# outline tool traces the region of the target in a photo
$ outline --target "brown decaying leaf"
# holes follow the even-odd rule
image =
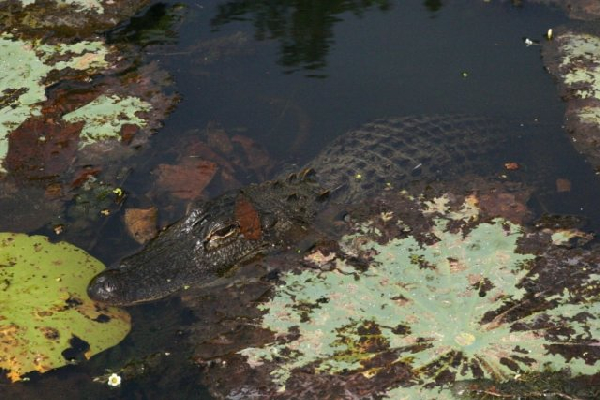
[[[479,203],[479,207],[489,215],[502,217],[514,223],[522,223],[530,218],[531,214],[526,206],[527,196],[517,194],[500,192],[491,192],[479,195],[478,197]]]
[[[126,144],[130,144],[134,137],[137,132],[138,132],[139,128],[137,125],[131,124],[124,124],[121,128],[120,134],[121,134],[122,141]]]
[[[34,179],[47,178],[62,174],[71,164],[75,157],[79,135],[84,123],[80,122],[75,123],[59,122],[42,118],[30,118],[9,135],[9,150],[4,165],[9,171],[16,175]]]
[[[206,131],[207,140],[209,147],[216,150],[225,155],[230,154],[233,150],[233,145],[227,134],[223,128],[217,123],[213,122],[209,122],[207,126]]]
[[[129,208],[124,211],[124,224],[129,235],[140,244],[144,244],[157,235],[157,223],[158,211],[156,207],[146,209],[136,208]]]
[[[217,171],[217,164],[208,161],[192,159],[189,159],[175,165],[169,164],[159,164],[157,169],[154,173],[157,175],[156,184],[160,190],[168,192],[174,196],[181,199],[190,200],[200,197],[206,187],[211,181]]]
[[[245,136],[239,135],[234,135],[231,140],[234,143],[238,143],[242,147],[247,158],[251,169],[264,180],[267,177],[261,176],[268,168],[271,161],[268,153],[251,139]]]
[[[252,240],[257,240],[261,238],[262,234],[260,220],[258,213],[251,202],[244,196],[241,195],[236,199],[235,214],[236,219],[240,225],[240,231],[244,236],[246,238]]]
[[[189,157],[200,159],[216,163],[222,169],[226,170],[231,174],[235,174],[235,169],[231,163],[224,157],[220,155],[209,146],[205,143],[200,141],[194,141],[187,146],[184,152],[180,158]]]
[[[571,192],[571,181],[565,178],[557,178],[556,181],[556,189],[557,193]]]
[[[73,178],[71,185],[73,188],[77,188],[84,184],[90,177],[94,177],[98,175],[102,170],[99,168],[91,167],[87,167],[77,173]]]
[[[505,169],[510,170],[516,170],[520,168],[519,164],[515,162],[508,162],[504,164]]]

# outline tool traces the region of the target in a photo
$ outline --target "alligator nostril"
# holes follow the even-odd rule
[[[99,301],[106,301],[113,297],[118,290],[118,285],[116,280],[106,274],[110,272],[103,272],[92,279],[89,284],[87,292],[91,299]]]

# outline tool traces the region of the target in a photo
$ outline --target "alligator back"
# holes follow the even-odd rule
[[[339,193],[335,200],[346,203],[356,202],[379,191],[386,186],[402,187],[414,179],[433,180],[466,171],[480,171],[493,151],[497,150],[506,137],[506,128],[488,118],[459,115],[430,116],[393,118],[376,120],[366,124],[339,137],[306,166],[315,170],[318,181],[324,187],[332,190],[338,188]]]

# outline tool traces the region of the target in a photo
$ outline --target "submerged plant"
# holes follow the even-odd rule
[[[486,222],[476,222],[478,216],[473,202],[466,202],[460,210],[451,211],[444,199],[424,204],[423,214],[433,216],[428,241],[409,235],[388,239],[370,223],[360,225],[358,233],[342,238],[343,253],[334,258],[315,255],[308,258],[320,268],[285,273],[271,300],[259,306],[264,312],[262,326],[274,332],[276,340],[262,347],[246,348],[240,352],[252,367],[269,366],[273,383],[285,390],[286,381],[299,369],[330,374],[357,372],[371,378],[391,364],[403,365],[420,386],[388,388],[395,398],[408,398],[408,394],[422,391],[421,386],[452,384],[454,381],[485,378],[503,382],[522,373],[541,370],[568,370],[572,374],[595,374],[599,368],[591,350],[598,346],[600,333],[597,298],[575,302],[568,288],[538,300],[543,293],[533,294],[526,289],[540,279],[532,268],[536,256],[518,251],[518,242],[526,235],[521,227],[499,218]],[[581,284],[587,290],[597,291],[599,274],[588,274]],[[368,268],[362,272],[353,267],[350,260],[358,258],[368,262]],[[382,365],[381,359],[391,360]]]

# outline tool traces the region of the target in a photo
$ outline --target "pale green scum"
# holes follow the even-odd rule
[[[65,5],[73,6],[73,9],[67,11],[69,12],[86,11],[91,11],[99,14],[103,14],[104,10],[103,3],[105,2],[97,0],[54,0],[59,5]],[[21,0],[21,2],[24,7],[35,3],[37,0]],[[3,1],[0,0],[1,5]]]
[[[517,253],[517,240],[522,236],[521,227],[501,219],[475,225],[467,235],[460,231],[450,233],[446,228],[449,219],[473,219],[472,208],[465,203],[463,215],[448,212],[435,220],[433,232],[440,241],[430,245],[422,244],[412,237],[393,239],[382,246],[360,234],[345,237],[342,242],[349,253],[358,242],[361,250],[376,254],[367,272],[359,273],[339,258],[335,260],[336,267],[331,273],[306,268],[298,274],[287,273],[272,299],[260,307],[266,311],[261,325],[273,331],[277,337],[283,338],[296,326],[299,333],[298,339],[276,341],[261,348],[248,348],[240,351],[255,368],[267,361],[275,361],[278,365],[272,373],[273,382],[283,390],[294,369],[316,363],[315,372],[363,371],[361,362],[377,355],[361,350],[359,328],[367,324],[375,324],[388,347],[401,353],[396,361],[408,363],[424,384],[434,382],[436,374],[445,370],[455,373],[457,379],[475,379],[474,366],[486,377],[498,380],[510,379],[518,373],[546,368],[557,369],[569,368],[574,373],[594,373],[599,368],[576,358],[567,363],[562,356],[549,354],[546,347],[552,343],[569,344],[575,338],[600,338],[600,322],[593,318],[578,323],[571,317],[598,308],[596,304],[567,304],[568,292],[556,299],[559,306],[544,313],[550,321],[548,325],[569,323],[574,333],[551,343],[545,340],[546,329],[513,330],[514,323],[503,321],[503,313],[485,324],[481,320],[489,312],[494,312],[511,300],[520,301],[526,292],[517,286],[528,272],[527,263],[534,259],[534,255]],[[531,324],[541,313],[534,313],[519,319],[522,324]],[[512,370],[500,359],[510,359],[519,370]],[[452,365],[452,360],[460,360],[459,366]],[[590,285],[598,277],[590,275]]]
[[[561,70],[566,71],[563,78],[566,86],[573,88],[578,88],[574,92],[575,96],[583,99],[592,98],[600,102],[600,37],[594,35],[581,33],[572,33],[570,32],[560,36],[560,43],[559,49],[563,56],[560,66]],[[600,124],[600,107],[597,105],[586,105],[580,109],[577,113],[582,122],[598,125]]]
[[[122,126],[126,124],[136,125],[142,127],[146,125],[146,121],[136,116],[137,112],[150,110],[152,106],[136,97],[129,96],[122,98],[116,95],[109,96],[101,95],[90,103],[70,113],[63,116],[64,120],[71,122],[84,121],[85,125],[80,136],[81,140],[80,147],[83,147],[92,142],[109,139],[119,139]]]
[[[31,41],[18,40],[7,34],[0,34],[0,171],[4,170],[1,165],[8,151],[8,135],[22,123],[32,116],[40,116],[40,104],[46,100],[45,90],[47,86],[56,82],[43,81],[51,71],[69,68],[91,72],[107,66],[106,57],[108,50],[104,43],[84,41],[74,45],[44,45]],[[56,55],[69,55],[68,59],[53,64],[51,58]]]

